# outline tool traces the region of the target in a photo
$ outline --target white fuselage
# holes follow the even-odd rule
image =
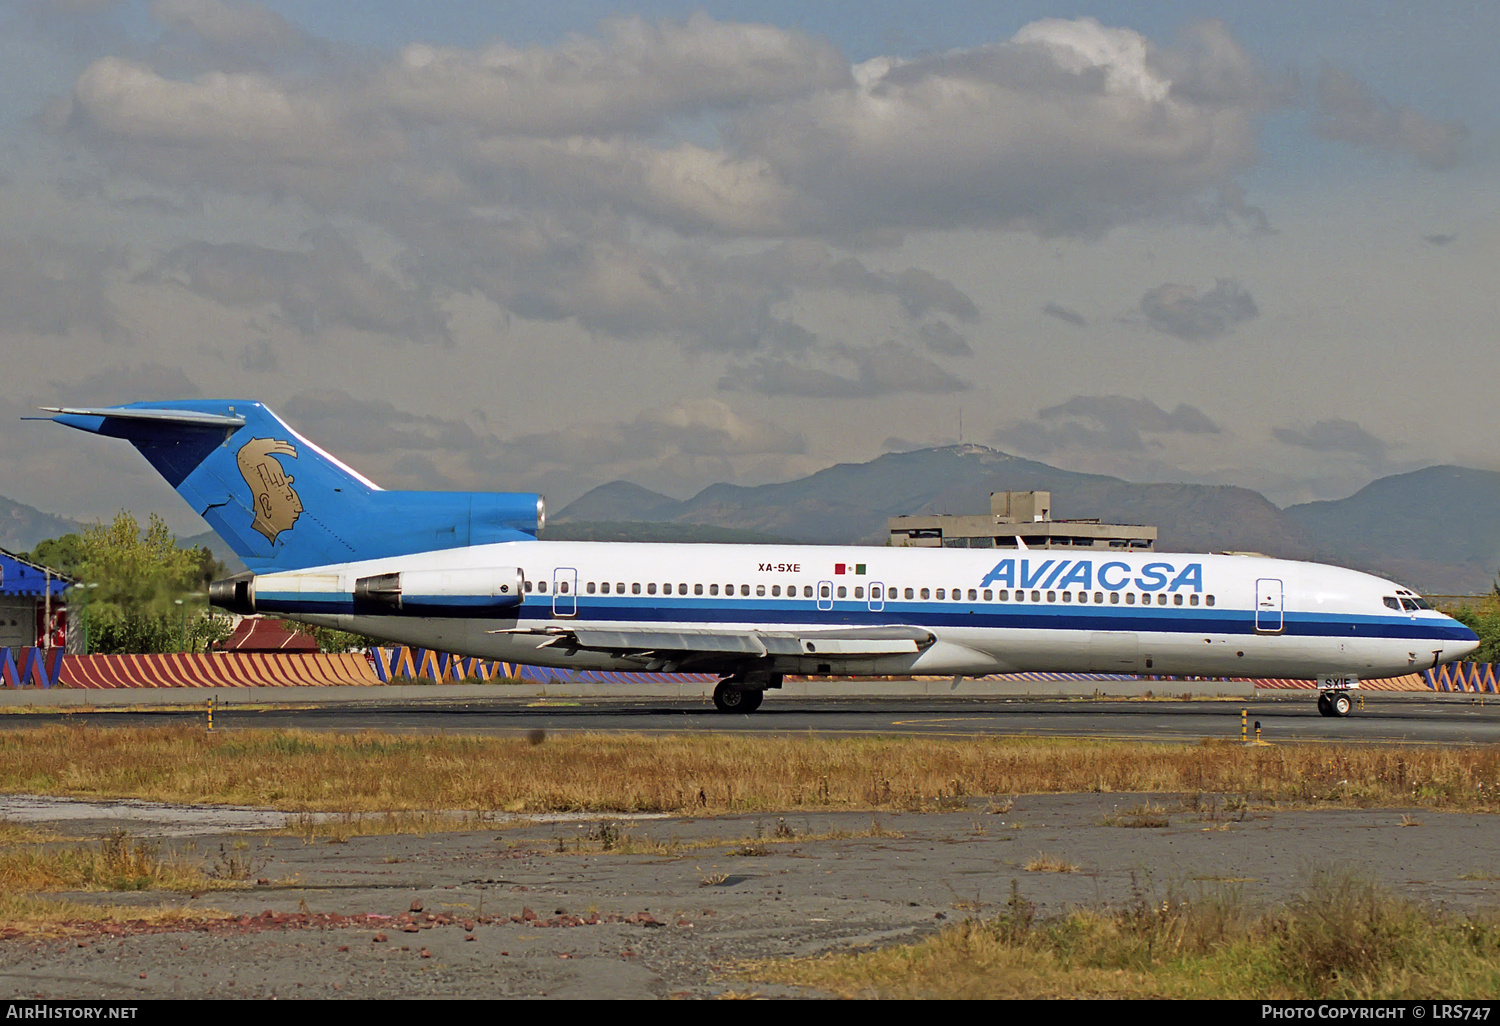
[[[835,660],[808,653],[776,660],[775,673],[979,674],[1022,671],[1098,672],[1303,678],[1337,674],[1376,679],[1413,672],[1462,657],[1478,645],[1472,633],[1444,614],[1420,607],[1408,592],[1386,579],[1338,567],[1249,556],[1055,550],[878,548],[853,546],[656,544],[525,541],[434,551],[257,577],[257,595],[273,596],[279,586],[306,597],[280,615],[421,647],[533,665],[622,670],[657,668],[648,655],[570,649],[552,644],[545,631],[577,628],[807,632],[892,626],[924,628],[936,640],[918,652]],[[527,584],[522,603],[501,611],[450,611],[429,615],[366,615],[347,601],[356,580],[379,573],[518,568]],[[729,669],[707,658],[675,669]]]

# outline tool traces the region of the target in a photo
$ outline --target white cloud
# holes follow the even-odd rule
[[[1405,107],[1398,107],[1378,95],[1364,83],[1337,68],[1324,65],[1317,83],[1317,131],[1326,138],[1379,152],[1406,154],[1427,168],[1441,170],[1453,167],[1463,155],[1469,136],[1468,128],[1459,121],[1438,121]]]
[[[718,22],[700,12],[679,23],[630,17],[605,22],[601,38],[571,37],[555,47],[513,48],[500,42],[479,50],[418,44],[407,47],[381,75],[378,88],[391,109],[435,124],[476,126],[493,133],[545,137],[600,135],[655,129],[667,118],[779,100],[844,83],[849,75],[846,63],[830,45],[802,34],[769,26]]]

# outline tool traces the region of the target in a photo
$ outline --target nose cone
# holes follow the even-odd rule
[[[1437,657],[1437,663],[1445,663],[1461,659],[1471,654],[1480,648],[1481,642],[1474,630],[1456,619],[1445,616],[1438,639],[1442,644],[1440,653]]]

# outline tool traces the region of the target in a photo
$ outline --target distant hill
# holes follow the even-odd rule
[[[1281,518],[1281,511],[1254,490],[1222,486],[1133,484],[1116,478],[1067,471],[977,445],[962,445],[883,455],[865,464],[840,464],[795,481],[752,487],[716,484],[680,503],[633,486],[629,492],[610,484],[596,488],[560,511],[555,521],[565,524],[585,511],[590,519],[619,521],[650,518],[672,523],[718,525],[816,543],[885,542],[887,517],[919,513],[987,513],[990,491],[1042,489],[1052,491],[1054,514],[1059,517],[1101,517],[1113,522],[1157,525],[1162,549],[1198,551],[1226,549],[1281,552],[1298,558],[1311,552],[1307,538]],[[617,507],[610,504],[617,495],[626,501]]]
[[[1285,558],[1316,559],[1387,575],[1423,591],[1444,594],[1487,593],[1500,562],[1500,473],[1441,466],[1381,479],[1345,500],[1298,505],[1282,511],[1254,490],[1229,486],[1130,483],[1114,477],[1071,472],[974,444],[883,455],[864,464],[841,464],[794,481],[751,487],[717,484],[682,502],[622,481],[596,488],[560,511],[553,521],[655,522],[723,527],[814,543],[883,543],[889,516],[922,513],[984,513],[992,490],[1051,490],[1055,517],[1097,517],[1115,523],[1156,525],[1161,551],[1254,551]]]
[[[42,512],[24,504],[0,497],[0,547],[15,552],[28,552],[41,541],[82,530],[85,525],[60,516]]]
[[[1488,592],[1500,567],[1500,473],[1452,466],[1436,466],[1378,479],[1346,499],[1299,504],[1284,510],[1284,516],[1311,540],[1315,557],[1359,565],[1402,580],[1423,581],[1418,590],[1455,594]]]
[[[888,516],[920,513],[982,513],[988,511],[990,491],[1042,489],[1052,491],[1054,516],[1157,526],[1161,551],[1253,551],[1286,558],[1309,558],[1375,572],[1435,595],[1488,593],[1500,565],[1500,473],[1444,465],[1383,478],[1342,500],[1301,504],[1282,511],[1254,490],[1225,486],[1131,483],[1114,477],[1068,471],[978,445],[961,445],[881,456],[864,464],[839,464],[797,480],[760,486],[712,485],[685,501],[623,481],[597,487],[551,516],[542,537],[557,540],[774,543],[882,544]],[[0,547],[27,552],[40,540],[83,529],[81,524],[0,497]],[[178,542],[206,546],[235,573],[244,566],[217,534],[207,532]]]
[[[562,524],[549,524],[540,535],[546,540],[688,543],[755,544],[786,544],[792,539],[766,535],[756,532],[702,525],[655,522],[570,521]]]

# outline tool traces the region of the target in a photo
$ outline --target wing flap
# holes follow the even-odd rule
[[[701,631],[688,629],[670,631],[627,628],[552,627],[543,632],[554,637],[549,644],[622,654],[659,653],[682,653],[694,655],[744,655],[759,657],[859,658],[886,655],[915,654],[935,642],[932,633],[920,628],[894,626],[796,632],[722,629]],[[522,633],[512,629],[504,633]]]

